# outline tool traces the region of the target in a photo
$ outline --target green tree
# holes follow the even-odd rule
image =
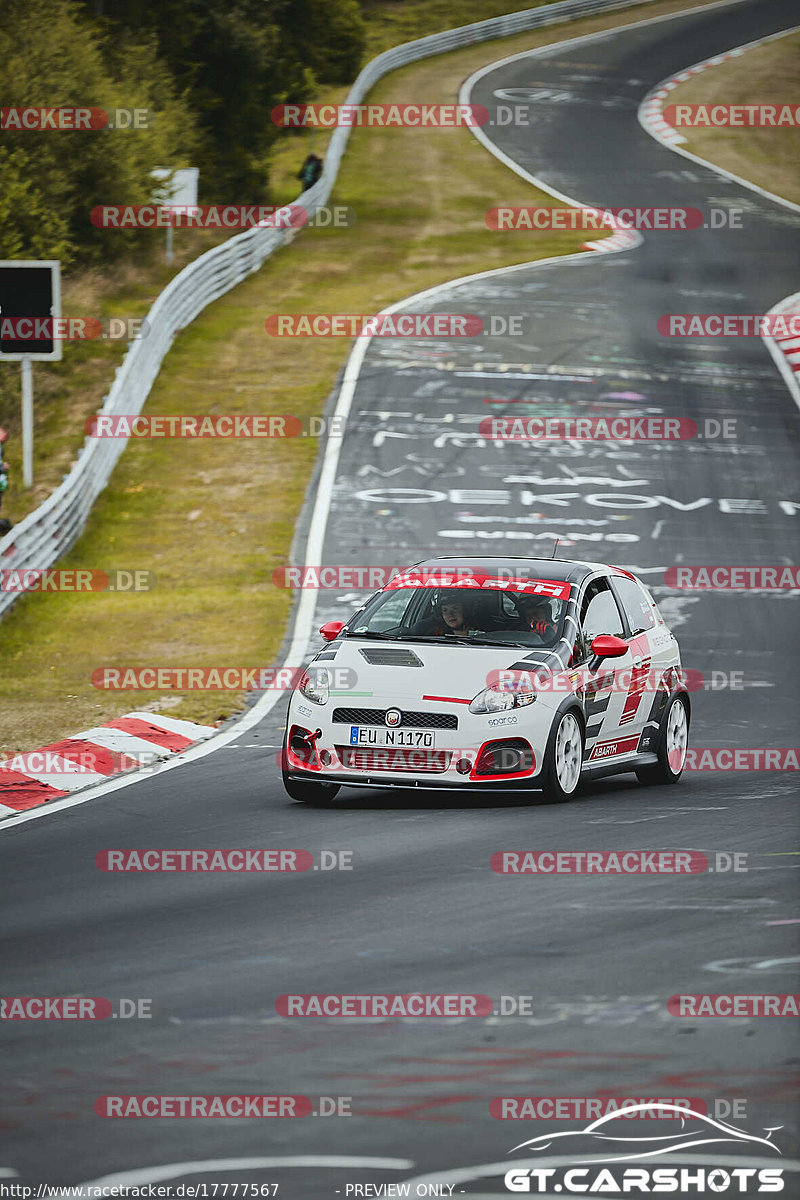
[[[152,129],[6,130],[2,133],[0,241],[16,247],[16,256],[57,257],[65,264],[109,258],[136,243],[142,234],[97,230],[90,222],[90,212],[97,204],[146,204],[152,193],[151,171],[155,166],[185,166],[196,143],[195,123],[187,102],[177,95],[169,70],[158,60],[155,38],[125,38],[111,50],[72,0],[6,0],[3,25],[0,29],[0,90],[6,107],[146,108],[152,112]]]

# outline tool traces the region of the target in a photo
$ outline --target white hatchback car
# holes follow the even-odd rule
[[[282,760],[284,787],[293,800],[313,802],[332,798],[341,787],[450,789],[469,792],[540,791],[549,800],[568,800],[583,778],[633,771],[642,783],[672,784],[680,779],[686,755],[690,710],[677,644],[646,587],[626,569],[587,562],[520,558],[480,558],[467,564],[454,558],[435,558],[415,565],[389,579],[346,623],[332,622],[319,630],[328,643],[311,661],[290,701]],[[332,685],[347,678],[357,699]]]

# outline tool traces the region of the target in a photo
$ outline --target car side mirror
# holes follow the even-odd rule
[[[319,632],[325,641],[329,642],[335,639],[341,633],[345,623],[340,621],[333,621],[327,623],[320,627]]]
[[[628,650],[627,643],[621,638],[615,635],[602,634],[596,636],[591,643],[592,660],[589,665],[592,671],[597,670],[603,659],[620,657],[626,654]]]
[[[620,659],[623,654],[627,654],[627,643],[614,634],[598,634],[591,642],[591,651],[597,659]]]

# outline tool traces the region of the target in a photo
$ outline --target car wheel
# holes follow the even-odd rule
[[[575,711],[570,709],[558,718],[550,735],[540,784],[542,793],[547,801],[562,802],[570,799],[577,789],[581,774],[584,750],[584,736],[581,723]]]
[[[340,789],[340,785],[312,781],[296,780],[290,779],[285,766],[282,765],[282,781],[285,790],[290,798],[298,802],[310,804],[323,804],[334,798]],[[284,738],[281,759],[283,765],[286,761],[286,743]]]
[[[657,749],[658,763],[641,768],[636,771],[637,780],[644,785],[673,784],[677,783],[683,772],[687,749],[689,720],[686,699],[680,694],[673,697],[668,706],[659,735]]]

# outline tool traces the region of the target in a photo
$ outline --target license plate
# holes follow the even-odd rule
[[[350,746],[366,747],[383,746],[389,747],[424,748],[435,748],[435,735],[433,731],[426,730],[392,729],[377,727],[350,726]]]

